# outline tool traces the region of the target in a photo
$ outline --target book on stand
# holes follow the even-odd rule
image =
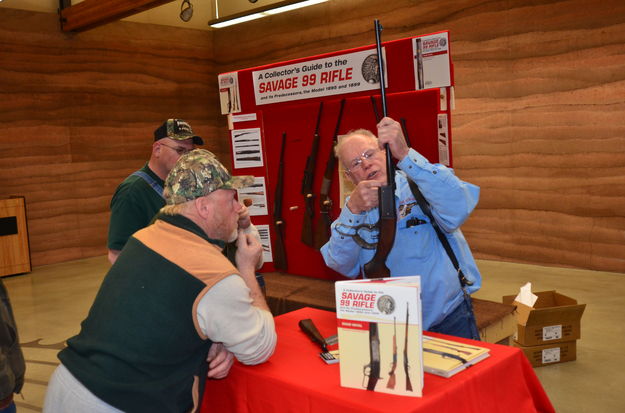
[[[379,392],[418,397],[422,396],[423,382],[422,321],[419,276],[341,281],[335,283],[338,335],[340,358],[340,378],[341,386]]]

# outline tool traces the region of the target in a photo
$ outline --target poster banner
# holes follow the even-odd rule
[[[361,51],[282,66],[252,72],[256,105],[261,105],[320,97],[379,89],[379,75],[377,54],[375,49]],[[387,82],[385,67],[385,85]]]
[[[416,89],[420,90],[432,88],[451,86],[450,60],[448,35],[447,31],[435,34],[416,37],[413,41],[414,71]]]
[[[220,104],[221,114],[228,114],[241,112],[240,103],[240,93],[238,85],[238,72],[231,72],[218,75]]]

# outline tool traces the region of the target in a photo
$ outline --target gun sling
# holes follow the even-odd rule
[[[457,272],[460,284],[463,290],[466,285],[473,285],[473,282],[467,279],[460,268],[459,263],[452,249],[448,239],[438,225],[432,214],[431,209],[427,201],[422,194],[417,185],[412,180],[408,179],[409,186],[418,204],[424,213],[429,219],[437,235],[452,263]]]

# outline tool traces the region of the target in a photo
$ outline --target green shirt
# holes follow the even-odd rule
[[[128,239],[134,232],[147,226],[152,220],[155,214],[166,204],[162,197],[146,180],[139,176],[133,175],[129,175],[118,187],[112,198],[110,205],[111,213],[108,236],[108,248],[114,250],[122,250]],[[160,178],[146,164],[139,170],[147,174],[154,179],[162,188],[165,182]]]

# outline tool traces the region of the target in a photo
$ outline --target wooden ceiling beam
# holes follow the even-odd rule
[[[62,31],[67,32],[74,32],[88,30],[144,11],[176,0],[85,0],[69,7],[62,7],[68,1],[61,0],[60,18]]]

